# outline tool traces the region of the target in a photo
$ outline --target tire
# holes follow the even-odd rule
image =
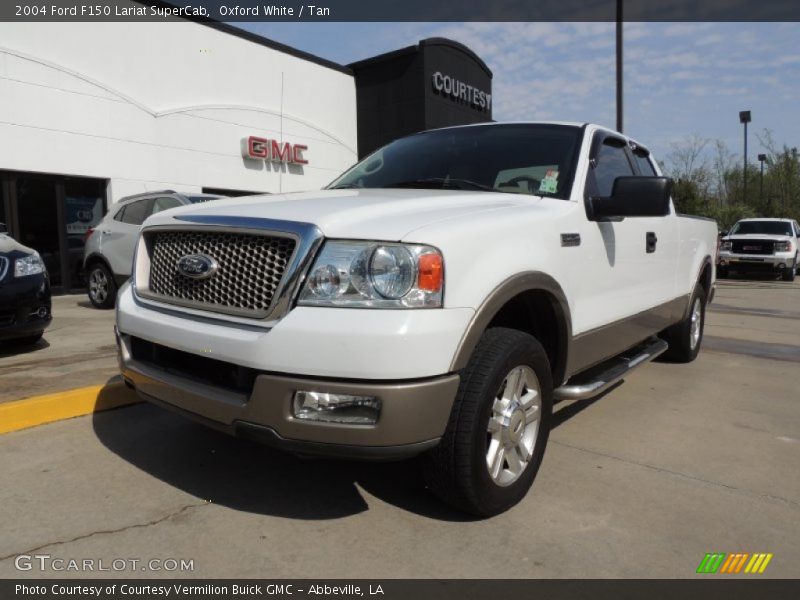
[[[446,430],[440,444],[423,456],[423,474],[430,490],[447,503],[463,511],[482,517],[490,517],[504,512],[519,502],[529,491],[543,458],[551,422],[553,387],[549,361],[541,344],[529,334],[506,328],[491,328],[484,333],[463,373]],[[495,475],[490,474],[490,456],[494,467]],[[538,386],[538,394],[533,393]]]
[[[699,283],[691,296],[689,314],[685,319],[662,332],[659,336],[670,345],[668,349],[662,356],[663,359],[671,362],[686,363],[694,361],[699,353],[703,338],[707,298],[706,291]],[[697,330],[693,329],[696,322]]]
[[[88,297],[94,307],[100,309],[109,309],[114,307],[117,293],[117,287],[113,275],[107,267],[102,262],[95,262],[89,267],[87,278]]]
[[[798,266],[797,262],[798,258],[798,255],[795,255],[794,260],[792,266],[787,268],[783,270],[782,275],[782,280],[784,281],[791,282],[795,280],[795,278]]]

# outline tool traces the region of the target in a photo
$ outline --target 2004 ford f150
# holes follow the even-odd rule
[[[229,432],[302,454],[371,458],[420,456],[428,486],[440,497],[463,510],[487,517],[509,509],[526,494],[544,457],[554,400],[578,400],[600,394],[637,366],[661,354],[684,363],[698,356],[706,306],[714,292],[715,222],[676,214],[670,198],[671,181],[661,176],[647,149],[620,134],[592,125],[553,123],[475,125],[424,132],[395,141],[361,161],[322,191],[269,196],[169,210],[151,217],[142,227],[131,283],[121,290],[116,311],[122,376],[142,397]]]

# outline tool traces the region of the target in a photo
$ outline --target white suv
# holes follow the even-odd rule
[[[84,268],[86,275],[89,300],[97,308],[110,308],[114,306],[118,287],[130,276],[134,252],[140,227],[149,216],[168,209],[205,202],[223,197],[215,195],[195,193],[180,193],[170,190],[163,190],[126,197],[113,206],[98,225],[87,232],[84,254]]]

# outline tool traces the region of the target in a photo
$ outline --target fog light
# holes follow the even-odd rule
[[[312,421],[371,425],[377,422],[381,407],[380,399],[372,396],[360,396],[310,391],[295,391],[293,402],[293,414],[295,418]]]
[[[727,261],[725,259],[721,259],[719,264],[721,265],[719,266],[725,266],[727,265]]]
[[[778,265],[778,269],[785,269],[786,267],[785,263],[781,263]]]

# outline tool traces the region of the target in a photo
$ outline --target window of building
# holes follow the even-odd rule
[[[7,225],[10,235],[21,243],[38,251],[48,271],[55,292],[60,292],[80,289],[84,286],[83,267],[83,249],[86,232],[99,223],[105,213],[107,180],[79,177],[72,177],[9,171],[0,171],[0,221]]]

